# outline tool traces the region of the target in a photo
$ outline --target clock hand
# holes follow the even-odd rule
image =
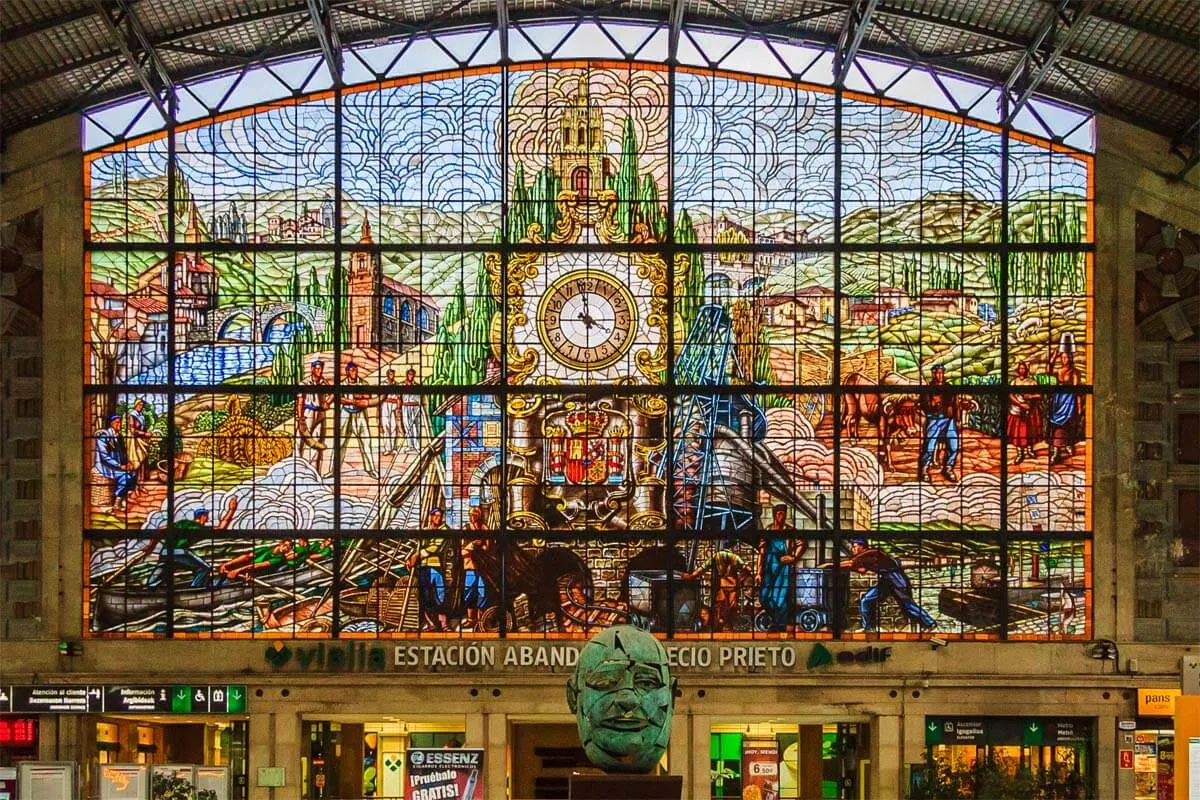
[[[589,315],[584,312],[580,312],[578,318],[584,322],[585,326],[589,328],[593,327],[597,327],[608,332],[610,329]]]

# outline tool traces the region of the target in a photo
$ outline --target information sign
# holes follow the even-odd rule
[[[17,750],[21,750],[34,747],[37,743],[37,717],[0,717],[0,747]]]
[[[985,744],[985,721],[981,718],[927,718],[925,727],[926,733],[926,745],[944,744],[951,745]]]
[[[167,687],[155,686],[118,686],[104,688],[104,711],[118,713],[146,712],[151,713],[165,713],[171,711]]]
[[[39,685],[35,686],[0,686],[0,713],[54,714],[123,713],[239,714],[246,711],[247,690],[244,685],[169,686],[94,686]]]
[[[66,713],[86,713],[97,710],[102,703],[101,692],[98,687],[84,686],[14,686],[10,688],[11,706],[10,711],[16,713],[36,713],[43,714]]]
[[[1037,746],[1071,742],[1089,741],[1093,734],[1093,721],[1086,719],[1059,719],[1004,717],[976,718],[955,717],[951,718],[927,717],[925,723],[925,738],[927,746],[942,745],[981,745],[985,744]]]

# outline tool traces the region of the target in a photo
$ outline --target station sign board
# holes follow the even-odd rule
[[[49,714],[122,713],[187,714],[238,714],[246,712],[247,692],[245,685],[36,685],[0,686],[0,713]]]

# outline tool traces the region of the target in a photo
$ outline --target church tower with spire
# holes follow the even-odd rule
[[[348,307],[347,312],[351,346],[361,348],[379,347],[379,295],[381,271],[381,257],[377,250],[371,249],[374,243],[369,219],[364,215],[362,230],[357,249],[350,255],[347,270]]]
[[[606,152],[603,108],[591,98],[588,75],[585,73],[579,77],[574,100],[563,111],[551,144],[555,154],[554,167],[565,189],[575,191],[582,200],[604,189],[611,174],[611,164]]]

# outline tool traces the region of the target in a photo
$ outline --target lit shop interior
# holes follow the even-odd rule
[[[226,797],[237,800],[247,797],[247,761],[248,723],[245,718],[231,717],[158,715],[140,716],[115,715],[96,718],[94,723],[84,725],[94,733],[84,745],[85,758],[79,763],[84,791],[83,797],[97,796],[86,792],[99,792],[106,779],[120,783],[126,780],[107,768],[117,765],[142,765],[150,767],[149,774],[164,773],[153,768],[168,765],[175,768],[222,768],[229,778],[220,782],[229,788]]]
[[[853,722],[835,723],[784,723],[771,721],[740,724],[729,723],[713,725],[710,730],[710,789],[713,800],[752,798],[756,800],[828,798],[864,799],[872,797],[868,781],[870,725]]]
[[[970,718],[926,717],[925,729],[928,761],[923,769],[914,768],[910,786],[958,783],[986,790],[987,782],[994,778],[998,782],[1020,776],[1028,783],[1028,792],[1040,792],[1040,796],[1063,797],[1092,796],[1095,779],[1095,723],[1092,719],[998,717]]]

